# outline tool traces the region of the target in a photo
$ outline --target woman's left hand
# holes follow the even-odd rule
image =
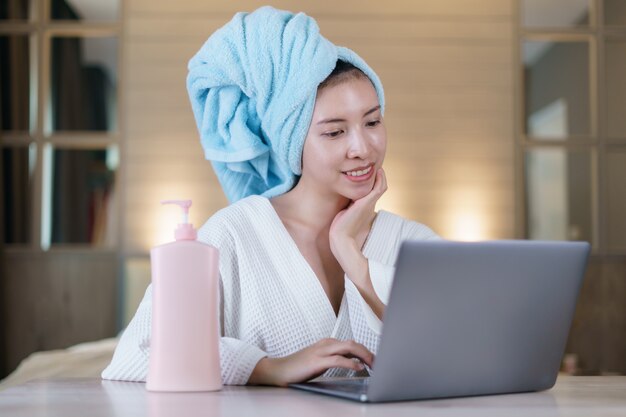
[[[375,204],[387,189],[387,184],[384,172],[382,168],[377,171],[374,185],[371,191],[365,196],[350,203],[347,208],[339,212],[335,217],[330,228],[330,244],[332,252],[347,276],[357,288],[361,295],[379,319],[383,317],[385,307],[375,291],[369,272],[369,263],[361,251],[369,233],[375,216]]]
[[[350,254],[345,252],[356,250],[360,252],[370,231],[371,226],[375,216],[375,204],[387,189],[387,184],[384,171],[381,167],[376,173],[375,183],[371,191],[365,196],[357,200],[352,201],[347,208],[338,213],[331,224],[330,231],[330,240],[331,250],[338,261],[346,270],[343,260],[352,258],[354,254]]]

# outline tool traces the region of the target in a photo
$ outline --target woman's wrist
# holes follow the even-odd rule
[[[279,385],[275,380],[273,371],[275,366],[274,360],[268,357],[264,357],[257,363],[250,376],[248,380],[248,385]]]
[[[360,259],[358,258],[365,258],[358,247],[355,239],[347,236],[333,236],[330,241],[333,254],[346,273],[351,269],[354,269],[352,265]]]

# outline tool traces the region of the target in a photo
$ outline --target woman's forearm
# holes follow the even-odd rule
[[[385,309],[385,305],[377,295],[374,289],[369,271],[369,261],[359,249],[354,241],[347,241],[342,243],[337,243],[335,247],[344,247],[338,260],[348,278],[354,283],[360,294],[367,303],[378,318],[382,320]]]
[[[360,294],[365,301],[376,315],[380,321],[382,320],[385,310],[386,306],[378,296],[375,291],[371,282],[370,278],[363,287],[355,283],[355,285],[359,291]],[[368,276],[369,278],[369,271]]]

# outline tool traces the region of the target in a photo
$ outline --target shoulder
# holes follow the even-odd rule
[[[396,214],[382,210],[377,213],[375,221],[372,227],[372,233],[378,237],[394,238],[400,240],[414,239],[415,240],[432,240],[440,238],[432,229],[424,224],[404,218]]]
[[[253,222],[254,215],[262,209],[264,204],[263,197],[253,195],[240,200],[216,212],[198,229],[198,240],[217,247],[221,247],[238,238],[242,233],[246,233],[249,228],[250,223]]]
[[[431,229],[425,225],[411,220],[406,219],[396,214],[382,210],[378,212],[371,230],[363,249],[364,256],[386,265],[394,265],[402,242],[408,240],[437,240],[441,238]]]

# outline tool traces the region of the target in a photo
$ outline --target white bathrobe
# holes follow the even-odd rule
[[[217,212],[198,230],[198,240],[219,248],[220,258],[220,357],[223,384],[245,384],[258,361],[265,357],[283,357],[305,348],[324,338],[358,341],[375,354],[379,342],[381,323],[346,275],[345,279],[345,291],[337,317],[321,284],[284,226],[268,199],[260,196],[249,196]],[[394,270],[394,265],[401,242],[408,239],[438,239],[437,235],[427,227],[381,210],[376,217],[370,233],[363,247],[363,253],[368,260],[370,275],[376,292],[383,302],[387,303]],[[149,287],[134,317],[121,337],[111,363],[101,374],[104,379],[135,381],[145,381],[148,369],[151,317],[151,287]],[[353,371],[331,368],[324,376],[351,375]]]

